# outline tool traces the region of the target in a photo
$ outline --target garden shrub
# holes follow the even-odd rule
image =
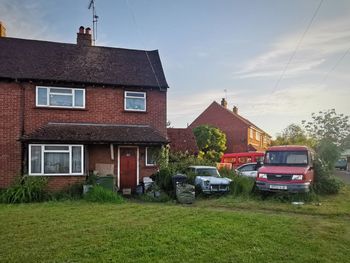
[[[21,203],[38,202],[45,201],[49,200],[49,195],[46,190],[47,183],[47,179],[43,177],[37,177],[23,176],[17,178],[12,186],[2,192],[0,197],[0,201],[4,203]]]
[[[315,164],[314,165],[315,181],[313,186],[314,190],[317,194],[338,194],[341,188],[344,184],[340,179],[336,178],[333,174],[333,166],[331,170],[328,164],[323,164],[321,160],[316,160]]]
[[[251,195],[254,189],[255,185],[255,180],[256,179],[242,176],[235,176],[232,178],[232,182],[230,184],[230,194],[232,194],[234,196],[244,196],[246,197]]]
[[[124,200],[122,196],[117,193],[114,192],[106,189],[101,186],[95,185],[97,186],[94,186],[88,191],[84,197],[85,200],[92,202],[98,202],[102,203],[106,202],[111,203],[117,203],[119,204],[124,202]]]
[[[82,198],[83,194],[83,184],[81,183],[76,183],[66,187],[62,190],[51,194],[51,199],[54,200],[74,200]]]

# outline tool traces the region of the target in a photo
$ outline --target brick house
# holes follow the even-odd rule
[[[77,44],[71,44],[3,37],[0,37],[0,134],[1,138],[0,151],[0,188],[8,187],[17,175],[44,176],[48,178],[50,190],[58,190],[70,184],[84,181],[89,172],[97,170],[101,174],[113,174],[116,179],[116,186],[120,188],[134,188],[144,176],[149,176],[156,171],[154,156],[159,147],[167,143],[166,124],[166,111],[167,85],[158,51],[149,51],[93,46],[89,28],[80,27],[77,36]]]
[[[167,133],[169,141],[170,151],[170,152],[175,153],[179,152],[184,153],[194,154],[198,154],[199,150],[197,144],[196,139],[192,130],[193,129],[185,128],[167,128]]]
[[[226,134],[227,145],[226,153],[254,151],[262,151],[266,150],[271,140],[271,136],[249,121],[238,114],[238,108],[234,107],[232,111],[227,108],[227,103],[225,99],[222,99],[221,104],[214,102],[197,117],[189,126],[189,128],[193,129],[198,126],[203,125],[210,125],[218,128]]]

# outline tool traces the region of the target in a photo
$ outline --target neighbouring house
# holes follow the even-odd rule
[[[151,51],[93,46],[90,28],[79,27],[76,44],[61,43],[5,37],[0,37],[0,134],[1,138],[0,151],[0,188],[8,187],[17,175],[24,174],[31,176],[43,176],[48,178],[50,190],[58,190],[70,184],[84,181],[89,172],[96,171],[102,174],[111,174],[115,176],[116,186],[120,189],[125,188],[134,189],[143,177],[152,175],[156,170],[155,161],[155,152],[163,145],[168,143],[166,125],[166,105],[168,85],[166,81],[158,51]]]
[[[168,128],[167,131],[168,138],[169,140],[170,152],[174,153],[179,152],[183,153],[196,154],[199,152],[195,137],[193,132],[192,129],[186,128]]]
[[[254,151],[262,151],[266,150],[271,141],[271,136],[248,120],[239,115],[237,107],[233,107],[233,111],[227,108],[227,101],[223,98],[220,104],[215,101],[196,118],[189,126],[189,128],[193,129],[198,126],[203,125],[210,125],[218,128],[226,134],[227,145],[226,153]]]

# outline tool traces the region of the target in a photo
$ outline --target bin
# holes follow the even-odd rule
[[[177,189],[176,188],[177,183],[185,183],[187,179],[187,176],[183,174],[177,173],[179,174],[177,174],[173,176],[172,175],[172,179],[173,189]]]
[[[99,185],[108,190],[113,191],[115,190],[115,177],[111,176],[99,176],[96,181],[96,184]]]

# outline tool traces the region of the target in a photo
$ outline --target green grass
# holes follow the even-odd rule
[[[350,191],[346,188],[340,196],[323,199],[320,206],[310,204],[306,207],[296,208],[289,204],[283,204],[272,201],[267,202],[252,200],[242,202],[230,197],[200,200],[191,206],[182,206],[169,203],[163,204],[127,202],[123,204],[104,204],[81,201],[53,202],[37,204],[0,205],[0,262],[7,262],[333,262],[350,262],[350,217],[349,213]]]

